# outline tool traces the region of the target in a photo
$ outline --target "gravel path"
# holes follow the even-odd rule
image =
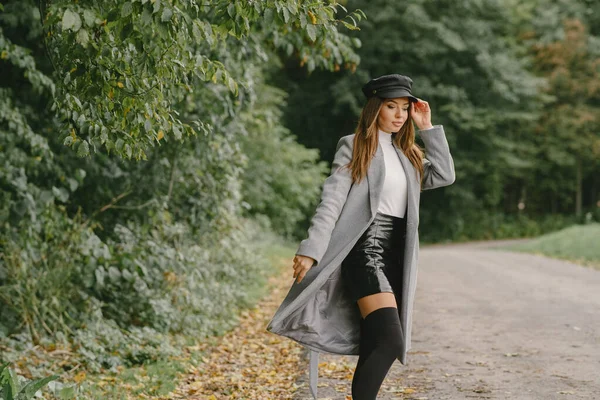
[[[395,362],[380,391],[378,399],[419,399],[423,400],[464,399],[600,399],[600,271],[567,262],[534,255],[508,252],[492,248],[507,242],[425,246],[421,248],[413,330],[413,344],[408,356],[408,367]],[[320,354],[319,399],[350,399],[350,383],[357,357]],[[298,383],[303,386],[293,397],[298,400],[309,399],[304,375]]]

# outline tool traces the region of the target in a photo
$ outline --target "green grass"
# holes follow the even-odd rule
[[[574,225],[561,230],[540,236],[524,243],[519,243],[502,247],[502,249],[525,252],[544,255],[560,259],[568,260],[600,269],[600,223],[594,223],[585,225]]]
[[[162,360],[149,364],[123,369],[117,373],[110,373],[87,376],[84,385],[80,389],[82,393],[83,397],[93,399],[107,399],[124,400],[128,398],[156,397],[166,395],[175,389],[178,383],[179,374],[185,372],[185,364],[174,360]]]

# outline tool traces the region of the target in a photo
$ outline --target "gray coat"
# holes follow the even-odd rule
[[[287,295],[267,326],[268,331],[293,339],[311,350],[311,389],[316,398],[316,369],[318,352],[348,355],[358,355],[360,313],[357,304],[350,301],[344,294],[340,272],[341,263],[373,220],[377,211],[385,175],[385,166],[382,149],[379,145],[369,167],[366,178],[358,184],[352,184],[350,170],[339,168],[351,162],[354,134],[342,137],[338,143],[330,175],[324,182],[321,198],[308,230],[308,238],[302,241],[296,254],[310,257],[317,260],[300,283],[293,282]],[[403,365],[407,364],[406,355],[411,346],[412,311],[417,279],[419,240],[418,234],[420,193],[418,172],[400,149],[395,148],[406,173],[408,193],[406,237],[405,241],[404,270],[402,278],[402,298],[398,308],[403,334],[401,355],[397,358]],[[437,125],[432,128],[417,132],[425,145],[423,190],[450,185],[455,181],[454,163],[450,153],[443,126]]]

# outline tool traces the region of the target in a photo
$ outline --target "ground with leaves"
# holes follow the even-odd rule
[[[167,399],[201,399],[205,400],[236,399],[291,399],[294,392],[298,389],[297,380],[302,367],[302,346],[288,339],[278,336],[266,331],[266,326],[287,292],[292,281],[292,275],[289,266],[291,257],[282,257],[276,264],[282,270],[270,279],[268,294],[255,308],[243,311],[239,326],[227,334],[217,339],[215,343],[204,343],[197,348],[205,353],[200,364],[189,367],[179,386]]]

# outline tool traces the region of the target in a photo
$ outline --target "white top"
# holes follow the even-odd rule
[[[392,142],[392,134],[379,130],[379,142],[382,148],[385,162],[385,177],[379,205],[377,211],[381,213],[398,217],[404,218],[406,210],[408,194],[407,191],[407,182],[405,172],[395,148]]]

